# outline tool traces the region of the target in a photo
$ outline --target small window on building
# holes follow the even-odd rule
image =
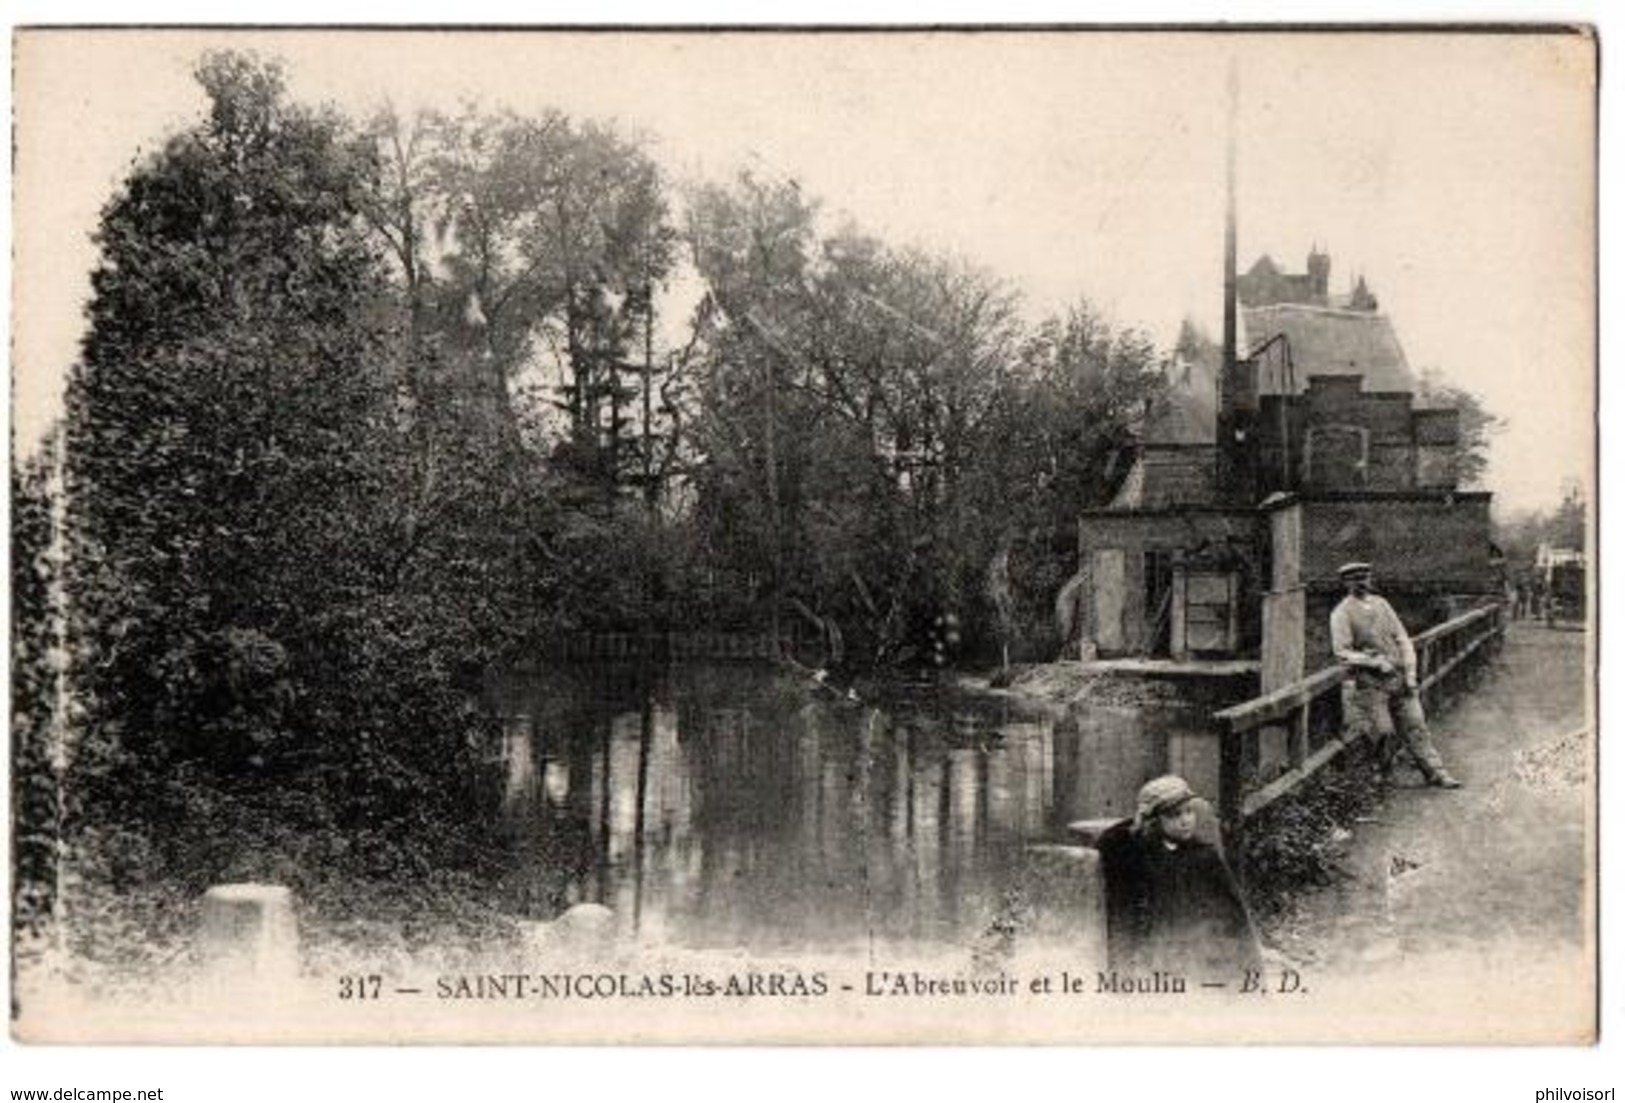
[[[1232,573],[1193,571],[1187,574],[1184,612],[1185,650],[1192,653],[1227,653],[1236,650],[1237,577]]]

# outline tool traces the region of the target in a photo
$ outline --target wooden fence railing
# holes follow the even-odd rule
[[[1280,689],[1215,713],[1213,719],[1220,743],[1219,814],[1234,848],[1249,821],[1306,782],[1338,756],[1360,734],[1345,729],[1343,685],[1350,675],[1341,665],[1321,670]],[[1486,656],[1501,639],[1505,625],[1504,606],[1495,603],[1473,610],[1415,636],[1420,691],[1426,695],[1473,658]],[[1261,749],[1266,739],[1279,751],[1267,768]]]
[[[541,656],[550,661],[578,662],[655,661],[685,661],[750,662],[771,661],[785,655],[802,655],[817,652],[821,644],[799,624],[791,624],[781,631],[777,649],[770,633],[762,631],[698,630],[648,631],[583,631],[565,634],[546,642],[540,649]]]
[[[600,631],[572,633],[549,642],[544,651],[548,658],[558,661],[605,661],[701,659],[718,661],[765,660],[775,657],[771,636],[766,633],[714,631],[675,632]]]

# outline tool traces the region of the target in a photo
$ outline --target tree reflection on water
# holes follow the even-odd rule
[[[1140,782],[1166,768],[1170,733],[1190,727],[1190,717],[1165,709],[1081,708],[1050,710],[1009,698],[977,698],[947,690],[860,706],[807,692],[804,685],[757,667],[697,666],[662,670],[576,666],[504,678],[494,694],[505,723],[501,808],[512,850],[504,892],[514,910],[545,920],[577,902],[599,902],[612,908],[625,936],[697,947],[850,949],[873,943],[949,944],[962,942],[990,921],[1023,844],[1063,839],[1072,819],[1124,815]]]

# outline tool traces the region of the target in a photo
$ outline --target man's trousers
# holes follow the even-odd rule
[[[1356,684],[1352,694],[1356,725],[1374,745],[1381,770],[1386,775],[1392,772],[1402,746],[1410,754],[1425,777],[1431,782],[1443,772],[1443,762],[1433,743],[1419,694],[1402,688],[1392,693],[1380,686],[1364,686]]]

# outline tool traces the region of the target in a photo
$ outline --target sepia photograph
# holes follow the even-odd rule
[[[13,39],[10,896],[11,1034],[20,1043],[1073,1044],[1590,1045],[1598,1039],[1597,630],[1598,36],[1585,26],[1487,24],[1397,28],[14,28]]]

